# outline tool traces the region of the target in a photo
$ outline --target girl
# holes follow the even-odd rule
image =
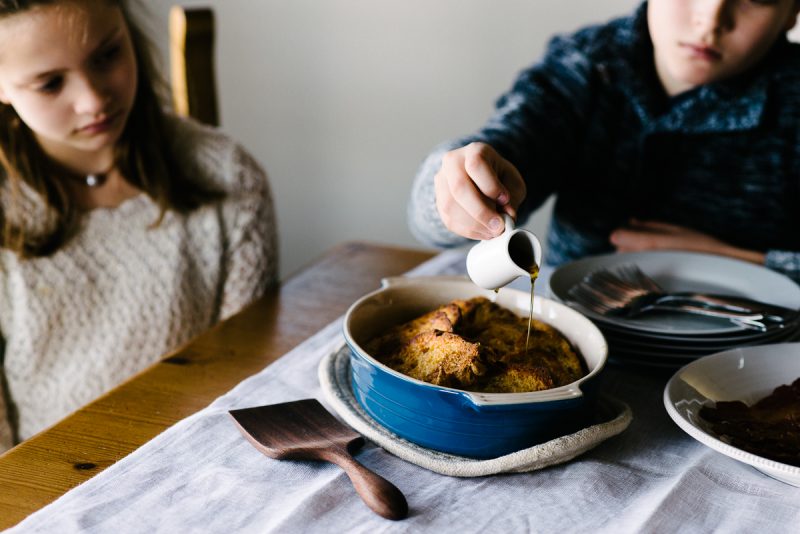
[[[718,254],[765,265],[800,280],[800,239],[797,232],[800,203],[800,46],[787,42],[786,34],[795,24],[800,6],[799,0],[651,0],[642,4],[633,15],[553,39],[544,60],[522,73],[510,91],[499,100],[493,118],[477,133],[443,145],[428,157],[417,176],[409,209],[411,229],[424,242],[447,246],[498,235],[504,229],[500,212],[525,218],[552,194],[558,195],[549,231],[546,263],[555,265],[591,254],[656,249],[679,249]]]
[[[123,0],[0,0],[0,301],[0,334],[4,393],[0,398],[0,450],[43,429],[258,297],[276,278],[277,257],[274,212],[267,179],[255,160],[221,133],[166,114],[154,88],[156,79],[144,37],[132,21]]]

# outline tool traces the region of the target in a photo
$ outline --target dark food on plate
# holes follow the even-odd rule
[[[537,391],[565,385],[586,375],[584,362],[563,335],[551,326],[534,319],[531,328],[530,348],[526,351],[528,318],[523,318],[483,297],[478,297],[468,300],[456,300],[392,329],[366,344],[367,352],[386,365],[408,376],[434,384],[471,391],[490,392],[516,392]]]
[[[790,385],[782,385],[775,389],[773,393],[749,407],[741,401],[717,402],[715,407],[703,407],[700,411],[700,416],[710,423],[711,430],[724,442],[759,456],[780,462],[800,467],[800,377]]]

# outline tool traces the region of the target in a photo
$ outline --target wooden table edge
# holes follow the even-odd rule
[[[259,371],[344,313],[349,305],[360,296],[380,286],[380,278],[402,274],[433,256],[435,251],[355,241],[337,245],[237,314],[212,328],[61,421],[0,456],[0,530],[11,527],[81,483],[95,476],[180,420],[202,409],[247,377]],[[187,383],[192,385],[186,391],[180,387]]]

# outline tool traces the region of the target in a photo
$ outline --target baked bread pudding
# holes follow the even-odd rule
[[[524,392],[544,390],[568,384],[584,376],[586,372],[583,360],[562,334],[552,327],[533,318],[527,350],[528,318],[523,318],[483,297],[477,297],[469,300],[455,300],[421,316],[395,327],[368,342],[365,347],[368,353],[387,366],[410,377],[438,385],[479,392]]]

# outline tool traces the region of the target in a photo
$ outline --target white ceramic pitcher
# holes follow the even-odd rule
[[[504,214],[505,230],[500,236],[476,244],[468,253],[466,263],[468,275],[475,284],[486,289],[497,289],[506,285],[521,276],[530,277],[532,268],[541,264],[542,249],[538,238],[532,233],[523,229],[515,229],[513,219],[508,215]]]

